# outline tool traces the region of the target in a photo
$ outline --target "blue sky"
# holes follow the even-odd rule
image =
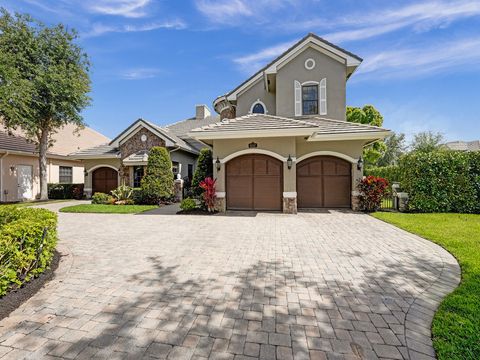
[[[307,33],[314,32],[362,57],[365,61],[347,84],[347,104],[355,107],[373,103],[385,117],[384,126],[411,136],[415,132],[429,130],[442,132],[448,140],[471,140],[480,138],[480,0],[428,0],[422,1],[348,0],[37,0],[2,0],[1,4],[11,11],[26,12],[48,24],[62,22],[80,33],[79,43],[90,56],[92,63],[92,104],[83,114],[88,125],[110,137],[114,136],[139,117],[161,124],[168,124],[194,115],[194,104],[205,103],[210,106],[215,97],[227,92]]]

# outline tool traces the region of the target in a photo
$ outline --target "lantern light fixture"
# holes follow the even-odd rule
[[[215,161],[216,166],[216,170],[219,171],[220,171],[221,167],[221,163],[218,156],[217,155],[216,163]]]
[[[290,154],[289,155],[287,161],[287,166],[289,170],[291,169],[293,164],[293,160]]]
[[[360,156],[357,163],[357,168],[358,170],[362,170],[363,166],[363,160],[361,156]]]

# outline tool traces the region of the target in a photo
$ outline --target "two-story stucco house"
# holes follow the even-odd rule
[[[222,117],[220,122],[193,129],[188,135],[212,146],[215,161],[214,172],[217,179],[217,202],[220,210],[234,209],[247,210],[282,210],[287,213],[295,213],[298,208],[327,208],[340,207],[356,209],[358,204],[356,186],[363,173],[361,158],[363,147],[387,136],[390,132],[382,128],[346,122],[346,82],[361,63],[361,58],[322,39],[314,34],[308,34],[284,53],[227,94],[219,97],[214,102],[214,109]]]

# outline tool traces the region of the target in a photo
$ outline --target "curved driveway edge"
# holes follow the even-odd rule
[[[434,312],[443,297],[456,287],[460,279],[460,269],[455,259],[440,246],[364,214],[337,211],[319,213],[302,213],[298,215],[235,213],[224,216],[126,215],[59,213],[60,252],[70,254],[63,258],[55,278],[9,317],[0,322],[0,358],[52,358],[79,359],[84,358],[251,359],[426,359],[434,357],[430,328]],[[59,205],[51,204],[51,209],[58,209]]]

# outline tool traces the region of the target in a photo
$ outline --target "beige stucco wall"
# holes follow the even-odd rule
[[[7,202],[18,201],[18,189],[17,166],[22,165],[31,166],[33,175],[32,182],[32,200],[39,196],[40,191],[39,168],[37,156],[7,154],[1,161],[0,186],[0,202]],[[72,167],[74,183],[83,183],[83,164],[78,161],[73,161],[57,159],[47,159],[47,183],[59,183],[59,166],[68,166]],[[4,152],[0,157],[5,154]]]
[[[197,158],[194,154],[188,153],[180,150],[178,151],[170,152],[171,160],[177,162],[182,165],[181,166],[181,174],[182,178],[187,177],[188,175],[188,164],[192,164],[193,166],[193,171],[195,171],[196,164]]]
[[[307,142],[303,137],[282,137],[280,138],[231,139],[219,140],[213,140],[213,156],[215,162],[218,156],[222,163],[219,171],[216,170],[216,166],[214,166],[214,174],[217,179],[217,191],[221,193],[225,191],[225,160],[228,156],[238,152],[242,154],[248,153],[263,152],[269,155],[268,151],[279,156],[284,162],[284,176],[283,181],[284,187],[283,192],[296,192],[296,162],[294,161],[292,168],[288,169],[286,160],[290,155],[293,159],[297,159],[305,155],[317,152],[326,152],[323,154],[335,156],[338,152],[337,156],[345,155],[352,161],[352,190],[354,191],[358,180],[363,176],[362,171],[357,169],[357,161],[362,153],[364,141],[341,141]],[[250,150],[248,144],[252,142],[257,143],[257,148]]]
[[[296,80],[302,83],[308,81],[315,81],[320,82],[323,78],[327,78],[327,113],[326,117],[334,119],[345,120],[346,98],[346,65],[312,48],[308,48],[278,70],[276,82],[276,115],[280,116],[291,117],[295,116],[294,81]],[[315,69],[307,70],[304,65],[306,60],[310,58],[314,59],[316,63]]]
[[[244,92],[238,95],[237,99],[237,103],[236,116],[241,116],[245,115],[249,113],[253,103],[257,102],[257,100],[262,101],[265,105],[267,109],[267,114],[272,115],[276,114],[276,102],[275,94],[270,92],[266,92],[263,77],[259,80],[251,87]]]

